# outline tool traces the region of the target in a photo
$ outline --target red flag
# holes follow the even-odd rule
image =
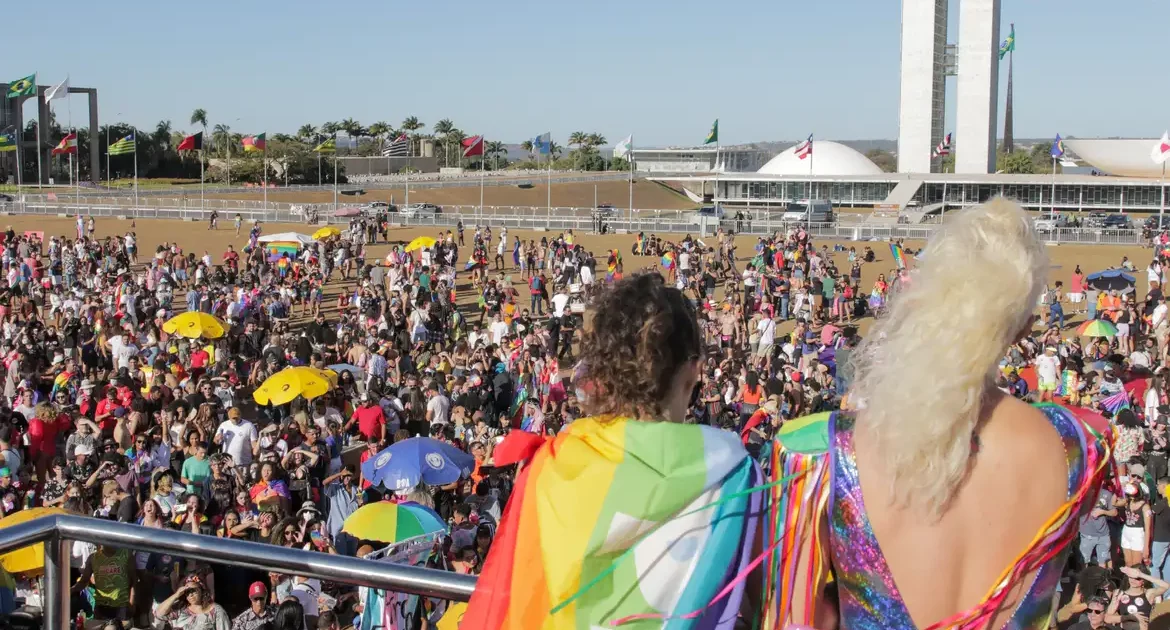
[[[52,151],[52,155],[77,153],[77,137],[76,133],[70,133],[64,137],[61,141]]]
[[[196,151],[202,149],[203,136],[202,132],[198,132],[198,133],[185,137],[178,146],[176,150],[179,151]]]
[[[463,157],[484,156],[484,145],[482,136],[473,136],[462,141],[462,145],[464,148]]]

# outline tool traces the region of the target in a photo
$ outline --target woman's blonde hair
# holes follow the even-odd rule
[[[972,437],[1002,356],[1020,332],[1028,328],[1049,268],[1046,249],[1037,239],[1030,219],[1019,205],[999,197],[981,206],[961,211],[933,235],[909,280],[892,295],[887,314],[877,322],[858,352],[857,379],[852,395],[861,409],[857,425],[888,465],[890,501],[924,507],[934,516],[939,517],[965,477],[971,452]]]

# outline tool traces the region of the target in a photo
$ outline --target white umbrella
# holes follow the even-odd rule
[[[261,236],[257,241],[261,243],[274,242],[296,242],[302,245],[309,245],[314,242],[311,236],[294,232],[279,233]]]

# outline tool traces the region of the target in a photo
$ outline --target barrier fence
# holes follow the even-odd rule
[[[782,220],[782,213],[762,214],[740,220],[727,218],[721,219],[687,210],[647,209],[621,210],[599,213],[592,208],[567,207],[475,206],[444,206],[440,212],[388,213],[391,223],[398,227],[431,227],[454,229],[461,221],[467,229],[478,225],[526,230],[590,233],[603,229],[607,232],[686,233],[704,236],[712,234],[720,227],[740,234],[765,235],[795,227],[805,227],[815,238],[856,241],[902,239],[926,240],[938,224],[869,224],[856,219],[865,215],[842,214],[832,223],[805,223]],[[132,205],[18,201],[0,204],[0,212],[17,215],[74,216],[78,213],[107,218],[175,219],[193,221],[207,221],[213,208],[188,205]],[[227,224],[237,212],[247,222],[310,224],[306,218],[316,217],[314,224],[346,225],[351,217],[333,216],[331,204],[270,204],[267,209],[246,205],[220,209],[220,219]],[[1059,228],[1040,232],[1041,239],[1049,243],[1129,245],[1144,244],[1140,229]]]

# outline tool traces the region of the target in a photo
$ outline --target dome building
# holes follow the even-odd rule
[[[774,157],[758,170],[759,174],[787,176],[802,176],[807,177],[810,173],[810,159],[813,176],[823,176],[883,175],[883,171],[875,164],[861,153],[845,145],[833,141],[814,140],[812,156],[802,160],[795,155],[795,145]]]

